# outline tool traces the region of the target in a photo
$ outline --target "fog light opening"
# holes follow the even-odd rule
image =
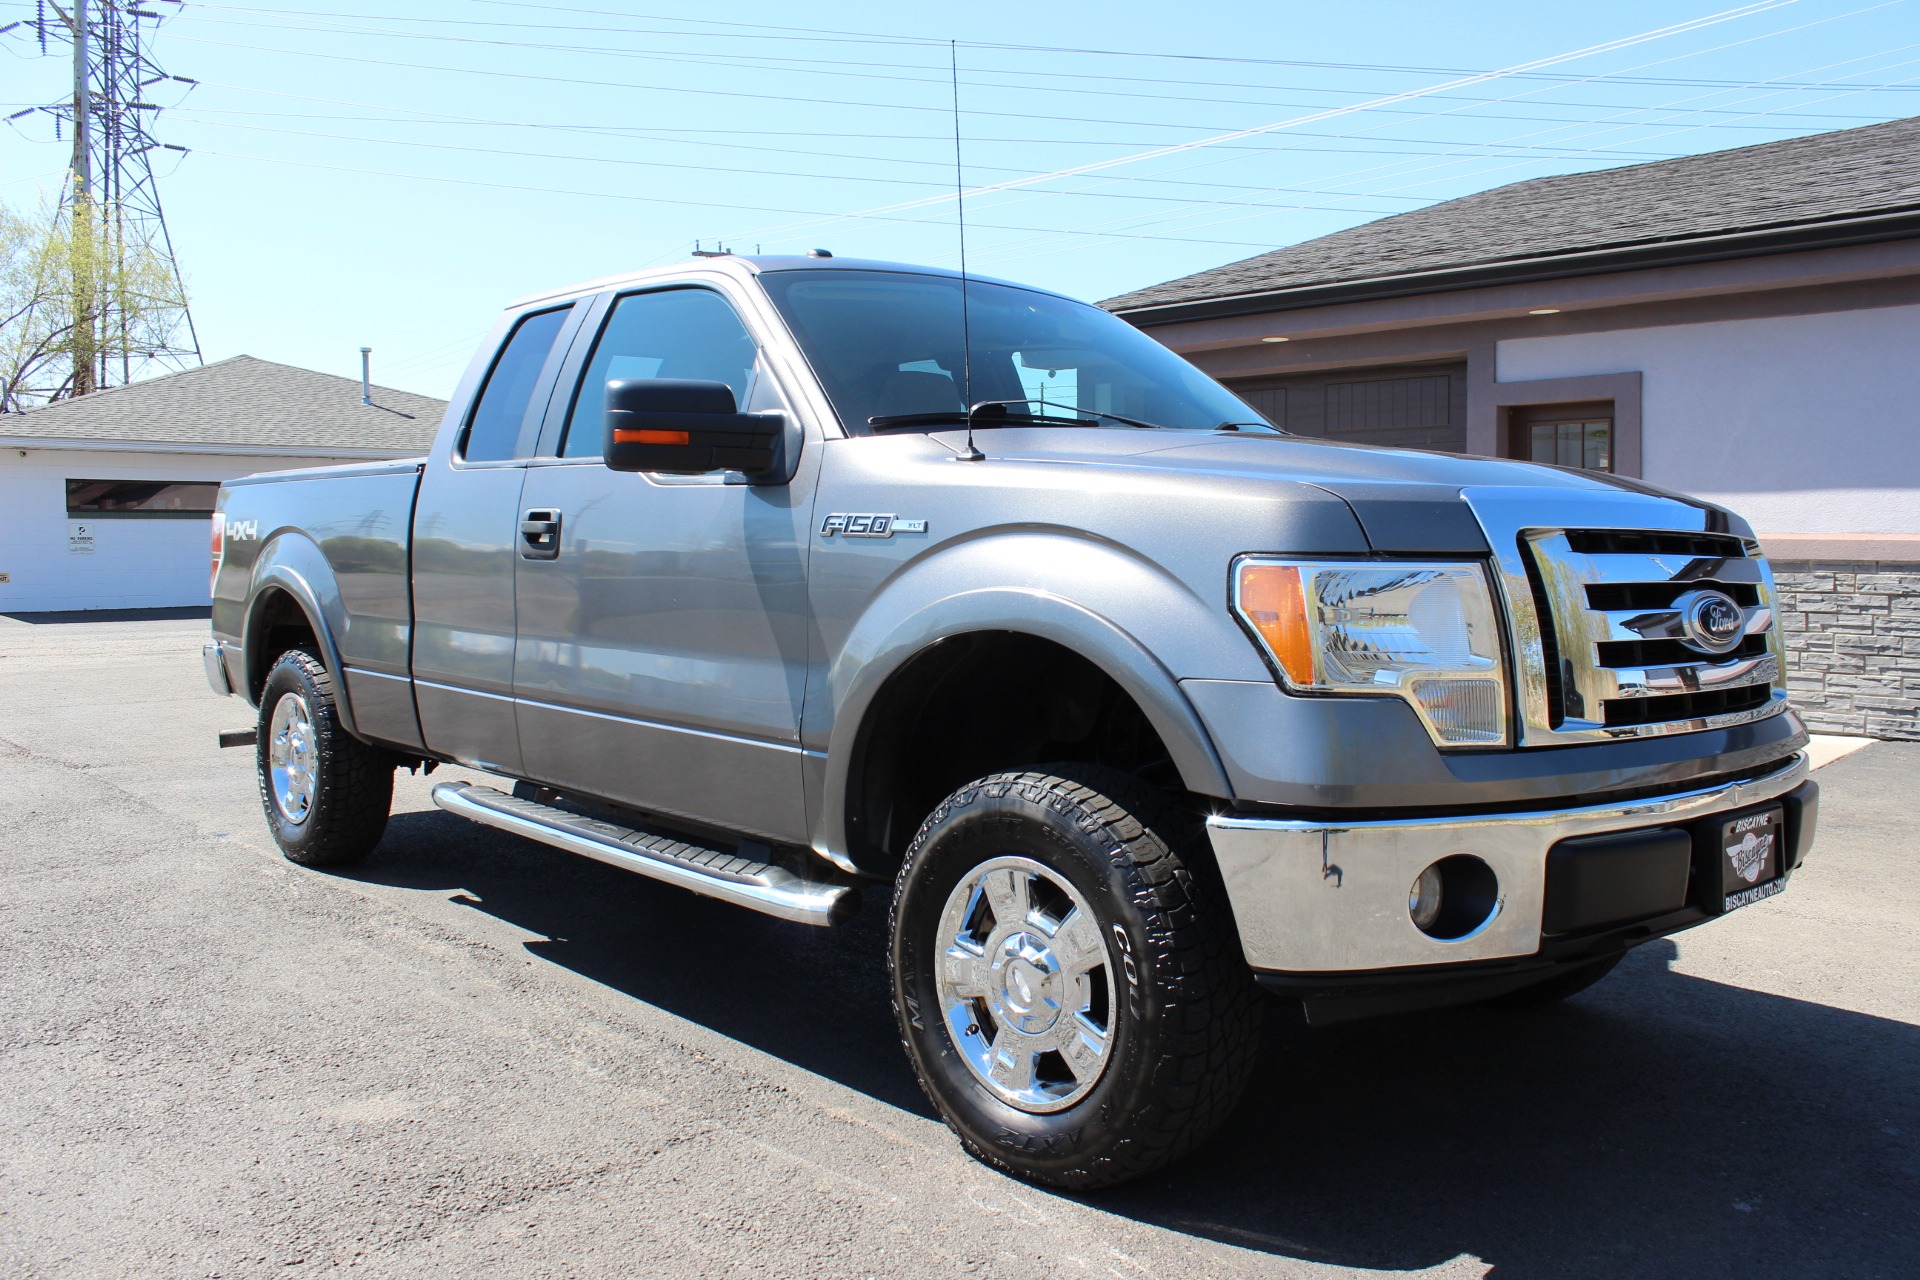
[[[1438,919],[1443,899],[1443,883],[1438,864],[1434,864],[1423,870],[1413,883],[1409,895],[1409,914],[1414,924],[1424,932],[1430,932]]]
[[[1490,921],[1498,908],[1498,882],[1495,874],[1485,861],[1471,855],[1455,854],[1435,862],[1421,872],[1409,890],[1409,914],[1416,927],[1429,936],[1442,941],[1458,940],[1473,934]]]

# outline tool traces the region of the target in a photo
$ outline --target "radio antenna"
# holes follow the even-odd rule
[[[962,162],[959,86],[957,67],[957,40],[950,40],[950,60],[956,189],[956,208],[959,244],[963,348],[962,354],[963,394],[967,431],[966,451],[958,460],[977,461],[985,459],[974,443],[971,377],[970,318],[964,210],[964,182]]]

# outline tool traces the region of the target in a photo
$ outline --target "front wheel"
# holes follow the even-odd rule
[[[941,804],[918,832],[898,878],[891,915],[890,963],[895,1011],[906,1050],[931,1101],[971,1154],[1006,1171],[1051,1186],[1084,1190],[1136,1178],[1181,1157],[1212,1133],[1236,1104],[1252,1073],[1258,1003],[1232,921],[1199,853],[1194,818],[1151,787],[1116,771],[1073,768],[1071,777],[1053,773],[998,773],[965,786]]]
[[[340,725],[332,675],[318,658],[304,650],[289,650],[277,659],[263,686],[257,734],[256,761],[263,806],[273,837],[287,859],[305,866],[340,865],[357,861],[373,850],[384,832],[391,805],[394,764],[389,754],[354,738]]]

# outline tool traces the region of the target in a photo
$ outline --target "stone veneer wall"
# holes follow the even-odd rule
[[[1787,671],[1793,704],[1813,731],[1920,741],[1920,562],[1774,560],[1773,569],[1787,650]]]

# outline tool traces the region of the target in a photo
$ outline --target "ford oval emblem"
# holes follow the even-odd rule
[[[1724,654],[1739,646],[1744,638],[1746,615],[1740,605],[1722,591],[1703,589],[1689,593],[1676,603],[1685,642],[1696,649],[1713,654]]]

